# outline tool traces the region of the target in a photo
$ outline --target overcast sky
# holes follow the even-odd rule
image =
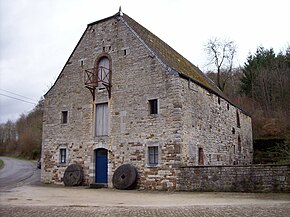
[[[204,45],[209,38],[216,37],[234,40],[238,47],[237,64],[243,65],[250,51],[254,53],[257,47],[262,45],[266,48],[272,47],[277,52],[290,44],[289,12],[290,0],[242,0],[238,1],[228,0],[203,0],[199,1],[189,0],[146,0],[142,1],[132,0],[0,0],[0,123],[5,122],[9,119],[15,121],[22,113],[27,114],[55,81],[57,77],[85,29],[87,24],[110,16],[118,12],[119,6],[122,6],[122,11],[144,26],[163,40],[194,64],[205,71],[206,55],[204,51]]]

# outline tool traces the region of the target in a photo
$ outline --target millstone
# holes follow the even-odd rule
[[[83,175],[83,171],[81,166],[77,164],[70,164],[66,169],[63,177],[63,181],[66,187],[67,186],[77,186],[81,184],[82,183]]]
[[[117,168],[113,175],[113,184],[115,188],[122,190],[130,189],[133,188],[136,182],[137,178],[137,172],[134,166],[133,166],[129,164],[123,164]]]

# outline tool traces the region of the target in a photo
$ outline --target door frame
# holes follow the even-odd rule
[[[108,150],[105,148],[98,148],[94,150],[95,162],[94,178],[94,182],[97,184],[107,184],[108,182]],[[104,178],[107,181],[103,182],[98,182],[98,172],[99,172],[97,168],[98,166],[98,162],[102,164],[103,163],[107,163],[103,165],[102,168],[102,169],[106,170],[104,171],[106,172],[101,175],[105,176],[100,179]],[[98,152],[100,152],[101,151],[106,151],[106,155],[105,153],[106,158],[105,162],[103,162],[97,161],[101,159],[99,158],[98,157]]]

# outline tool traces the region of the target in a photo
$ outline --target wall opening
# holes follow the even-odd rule
[[[62,111],[61,123],[63,124],[67,124],[68,122],[68,111]]]
[[[198,165],[204,165],[204,153],[203,148],[198,148]]]
[[[237,127],[240,128],[240,118],[238,110],[236,110],[236,115]]]
[[[153,100],[149,100],[149,114],[158,114],[158,100],[156,99],[151,99]]]

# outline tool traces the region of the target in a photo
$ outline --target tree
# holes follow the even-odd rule
[[[234,64],[234,60],[236,53],[237,48],[235,42],[230,40],[224,40],[216,38],[212,38],[214,39],[209,39],[205,46],[205,50],[207,53],[209,61],[208,66],[214,66],[214,71],[212,72],[217,73],[217,78],[216,82],[219,88],[223,91],[224,91],[226,85],[228,80],[232,75]]]
[[[288,47],[286,51],[276,54],[272,48],[266,49],[262,47],[258,47],[255,53],[249,55],[243,69],[243,72],[241,80],[241,94],[253,101],[251,102],[252,108],[248,108],[245,110],[250,110],[253,122],[254,130],[254,134],[259,137],[269,137],[286,136],[290,137],[290,109],[290,47]]]
[[[16,141],[17,139],[17,135],[15,123],[9,120],[5,124],[1,124],[0,127],[0,155],[7,154],[11,154],[17,147]]]
[[[42,140],[42,126],[43,104],[43,99],[41,99],[33,110],[27,115],[21,115],[19,119],[17,120],[16,125],[17,130],[18,134],[18,150],[22,156],[23,156],[34,159],[38,157],[39,157]]]
[[[224,87],[223,92],[230,100],[234,100],[235,98],[240,97],[240,91],[242,72],[242,68],[233,68],[231,73],[229,74],[231,75],[227,75],[226,81],[227,81],[226,85]],[[210,72],[206,74],[209,78],[217,84],[217,73]],[[225,74],[221,74],[221,80],[225,80],[224,75]]]
[[[0,155],[9,155],[20,156],[25,157],[31,159],[35,159],[39,157],[40,153],[41,146],[42,140],[42,127],[43,105],[43,99],[41,99],[33,110],[29,113],[27,115],[23,114],[20,117],[15,123],[8,120],[5,124],[0,124]]]
[[[265,107],[267,111],[274,110],[281,108],[285,109],[289,106],[290,94],[290,57],[289,53],[290,48],[289,47],[284,55],[281,51],[277,56],[272,48],[268,49],[264,49],[263,47],[259,47],[254,55],[250,54],[248,57],[243,70],[243,75],[241,81],[241,89],[242,93],[260,103]]]

